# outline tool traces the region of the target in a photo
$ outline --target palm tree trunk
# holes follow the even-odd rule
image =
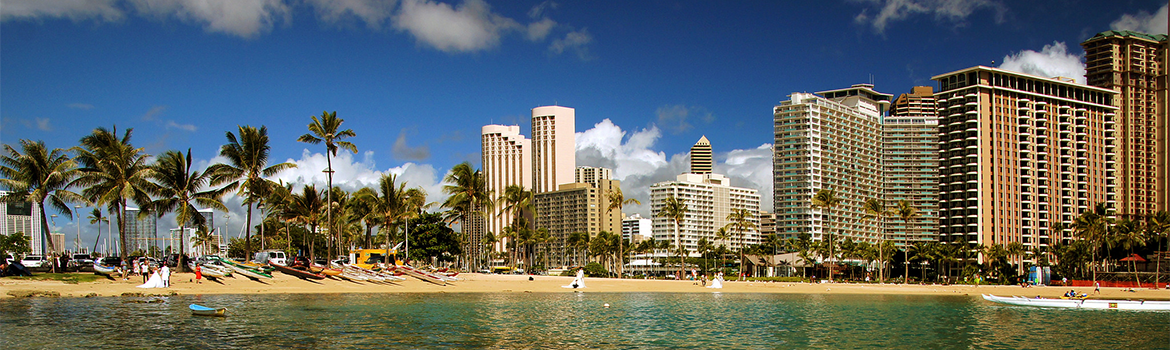
[[[97,225],[97,237],[95,240],[94,249],[90,252],[97,252],[97,248],[100,241],[101,236],[100,235],[100,225],[101,221],[99,218]]]
[[[121,257],[124,262],[128,262],[127,242],[125,235],[125,200],[119,200],[118,203],[119,206],[116,211],[117,218],[119,222],[119,236]]]
[[[247,261],[252,254],[251,249],[250,235],[252,214],[253,205],[250,200],[248,204],[248,209],[246,217],[246,236],[244,258]]]

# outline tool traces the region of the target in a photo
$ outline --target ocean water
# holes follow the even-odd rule
[[[468,348],[588,348],[801,349],[805,348],[962,349],[1159,349],[1170,348],[1170,313],[1105,310],[1047,309],[994,305],[974,296],[906,296],[685,293],[562,293],[299,294],[287,295],[188,295],[163,298],[158,303],[139,303],[156,298],[41,298],[0,300],[0,349],[140,349],[203,348],[226,349]],[[228,318],[192,316],[187,307],[189,303],[228,308]]]

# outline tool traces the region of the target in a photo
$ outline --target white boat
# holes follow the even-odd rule
[[[1008,297],[989,295],[984,294],[983,298],[989,301],[1011,305],[1024,306],[1071,308],[1097,309],[1137,310],[1158,311],[1170,311],[1170,301],[1123,300],[1097,299],[1061,299],[1039,298],[1031,298],[1015,296]]]
[[[401,271],[407,275],[428,282],[439,285],[446,285],[448,281],[443,278],[414,268],[407,265],[400,265],[395,267],[395,271]]]
[[[108,266],[95,263],[93,267],[95,274],[106,275],[112,277],[117,277],[121,275],[121,274],[118,268],[114,266]]]

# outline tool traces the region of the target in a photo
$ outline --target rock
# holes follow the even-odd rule
[[[27,290],[22,291],[9,291],[7,294],[13,297],[21,298],[38,297],[60,297],[60,293],[53,291],[43,291]]]

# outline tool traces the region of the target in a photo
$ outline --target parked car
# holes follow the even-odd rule
[[[121,259],[118,257],[104,257],[100,259],[98,263],[104,266],[120,266],[121,264]]]
[[[38,268],[44,266],[48,266],[48,260],[46,257],[39,255],[27,255],[20,261],[22,265],[28,268]]]
[[[68,263],[67,268],[76,271],[81,271],[84,269],[92,269],[93,263],[94,262],[92,258],[89,254],[74,254],[71,259]]]

